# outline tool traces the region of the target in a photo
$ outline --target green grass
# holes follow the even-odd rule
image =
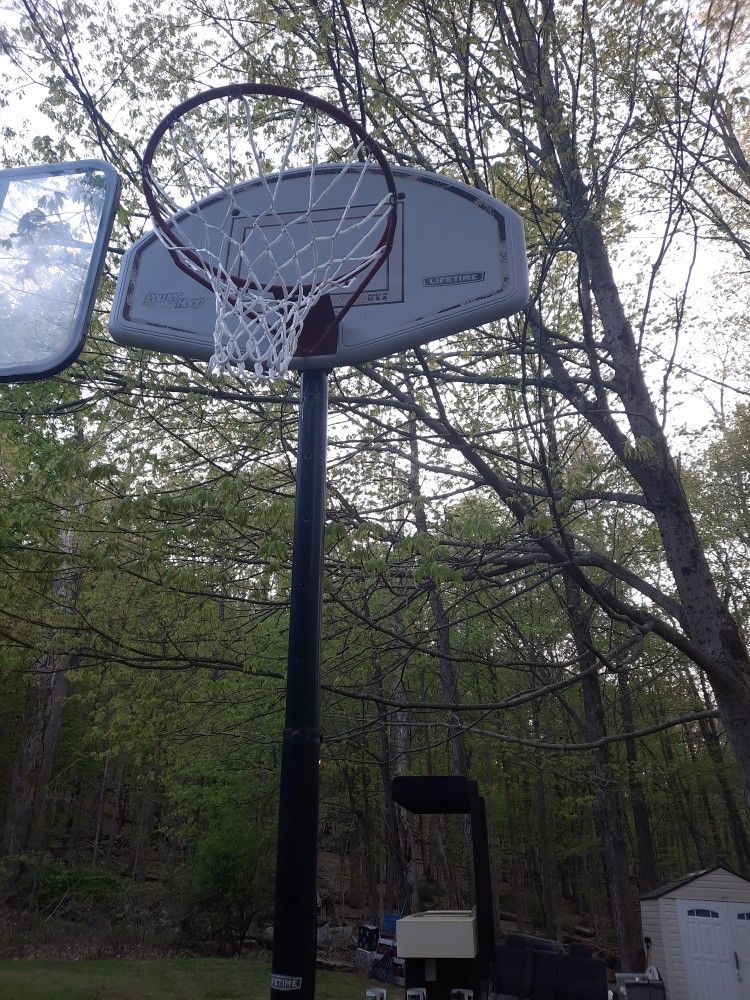
[[[224,1000],[229,997],[247,1000],[268,1000],[270,964],[266,957],[253,956],[245,959],[195,959],[68,961],[0,960],[0,997],[4,1000]],[[376,984],[355,975],[318,970],[316,978],[316,1000],[363,1000],[365,988]],[[388,1000],[403,1000],[404,992],[392,986],[387,986]]]

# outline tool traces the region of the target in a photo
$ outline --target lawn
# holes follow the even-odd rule
[[[4,1000],[210,1000],[239,997],[245,1000],[268,1000],[270,964],[266,956],[255,956],[244,959],[195,959],[68,961],[0,960],[0,997]],[[377,985],[353,974],[319,971],[316,978],[316,1000],[363,1000],[366,986]],[[403,1000],[404,991],[388,985],[387,1000]]]

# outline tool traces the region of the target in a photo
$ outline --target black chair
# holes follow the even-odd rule
[[[608,994],[606,965],[601,961],[593,958],[574,955],[562,955],[560,961],[560,983],[559,1000],[607,1000]]]
[[[495,960],[491,967],[492,991],[524,1000],[608,1000],[606,965],[602,961],[589,956],[565,954],[559,942],[525,935],[509,934],[503,944],[495,948]]]
[[[558,1000],[560,995],[561,963],[564,956],[559,951],[547,950],[534,950],[534,991],[533,996],[534,1000]]]
[[[493,991],[499,993],[521,998],[529,998],[533,996],[535,984],[534,953],[531,948],[502,945],[497,945],[495,949],[495,959],[490,968],[490,973]]]
[[[533,1000],[557,1000],[559,985],[559,963],[563,947],[557,941],[520,934],[507,934],[504,944],[496,947],[492,973],[493,991],[517,997]]]

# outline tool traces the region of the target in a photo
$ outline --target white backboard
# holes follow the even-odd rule
[[[517,214],[494,198],[460,182],[418,169],[393,167],[398,194],[397,228],[392,252],[353,307],[346,313],[333,340],[325,345],[325,353],[294,357],[292,368],[326,368],[371,360],[507,316],[521,310],[528,299],[528,274],[523,226]],[[132,245],[123,260],[110,321],[110,334],[120,343],[208,361],[214,350],[215,303],[211,291],[179,269],[153,232]],[[205,249],[206,228],[198,230],[191,214],[174,217],[187,245],[193,237],[196,245],[218,259],[223,251],[222,232],[230,233],[243,247],[246,257],[252,257],[253,239],[265,244],[278,238],[279,258],[290,255],[290,246],[306,226],[292,222],[286,232],[254,232],[255,217],[263,215],[268,198],[267,188],[257,180],[243,184],[232,216],[222,198],[208,199],[201,214],[212,220],[215,244]],[[294,220],[310,202],[310,170],[288,172],[276,196],[276,215]],[[317,200],[312,217],[317,233],[333,232],[347,202],[347,178]],[[364,214],[382,198],[383,180],[377,168],[369,167],[367,180],[358,187],[359,210]],[[331,164],[316,169],[316,183],[325,186],[341,168]],[[346,291],[332,296],[334,308],[349,297]]]

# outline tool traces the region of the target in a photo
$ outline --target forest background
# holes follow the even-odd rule
[[[720,862],[750,874],[750,663],[747,640],[750,450],[745,307],[750,257],[746,5],[726,2],[675,6],[659,0],[601,2],[292,0],[107,3],[11,0],[0,23],[5,92],[1,100],[4,166],[99,155],[118,168],[125,185],[88,347],[74,367],[45,383],[3,387],[0,393],[0,772],[6,948],[37,931],[106,951],[215,942],[232,949],[269,920],[287,631],[298,384],[294,378],[266,384],[206,374],[203,365],[115,347],[105,328],[120,256],[147,224],[137,173],[145,138],[170,106],[210,85],[253,79],[302,87],[341,105],[373,132],[393,161],[440,171],[490,192],[520,212],[526,228],[533,291],[528,308],[515,319],[332,376],[324,616],[320,893],[331,920],[379,919],[384,909],[465,904],[470,891],[462,826],[407,819],[389,801],[390,778],[400,773],[459,773],[476,778],[488,804],[496,906],[527,928],[562,937],[583,926],[631,969],[642,961],[637,895],[669,878]]]

